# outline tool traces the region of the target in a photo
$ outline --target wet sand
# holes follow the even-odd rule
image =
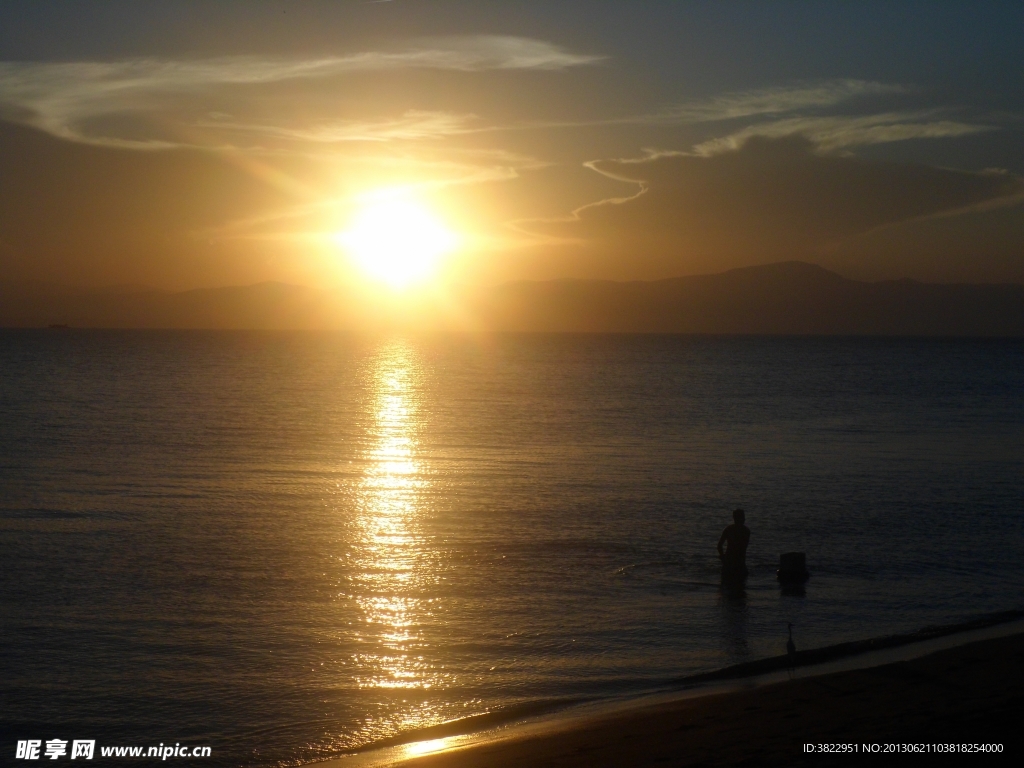
[[[1003,754],[961,754],[944,757],[962,764],[991,764],[1020,758],[1022,719],[1024,715],[1024,633],[966,644],[910,660],[818,676],[799,678],[742,690],[651,705],[551,724],[544,732],[514,732],[508,738],[406,759],[394,764],[412,768],[528,768],[547,766],[574,768],[713,765],[844,765],[877,764],[886,754],[863,754],[863,744],[905,744],[992,743],[1005,745]],[[829,755],[805,753],[805,744],[856,744],[858,752]],[[895,755],[888,763],[918,762],[910,755]],[[938,762],[936,754],[923,756],[930,763]]]

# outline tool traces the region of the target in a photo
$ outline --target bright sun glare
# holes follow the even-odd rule
[[[437,271],[442,257],[456,246],[457,238],[441,221],[424,206],[412,200],[394,197],[382,197],[370,200],[357,212],[346,230],[338,234],[337,240],[346,249],[353,260],[366,274],[395,288],[401,288],[425,281]]]

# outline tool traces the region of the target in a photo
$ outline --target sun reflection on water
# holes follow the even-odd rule
[[[425,495],[431,485],[419,454],[422,429],[420,406],[421,370],[413,348],[398,341],[385,344],[375,354],[368,371],[372,413],[364,470],[356,490],[355,599],[363,615],[362,652],[355,654],[356,679],[360,688],[403,695],[401,702],[397,702],[390,725],[377,724],[385,730],[399,730],[437,723],[440,714],[427,691],[446,688],[447,676],[424,629],[436,617],[439,576],[429,537],[424,533]]]

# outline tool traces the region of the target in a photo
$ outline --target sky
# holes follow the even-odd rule
[[[334,2],[0,2],[0,281],[40,281],[68,286],[145,286],[173,290],[275,281],[314,286],[350,285],[373,278],[352,232],[371,220],[369,239],[414,251],[434,242],[429,279],[454,284],[581,278],[652,280],[799,259],[856,279],[1024,283],[1024,3],[692,2],[341,0]]]

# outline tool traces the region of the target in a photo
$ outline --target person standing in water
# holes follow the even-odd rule
[[[745,514],[743,509],[736,509],[733,513],[734,522],[725,528],[719,540],[717,547],[719,556],[722,561],[723,572],[722,570],[723,579],[730,580],[737,580],[744,579],[747,575],[747,569],[745,563],[745,556],[750,536],[750,531],[745,525]]]

